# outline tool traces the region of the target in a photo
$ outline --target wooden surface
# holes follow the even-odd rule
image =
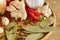
[[[50,6],[56,15],[56,27],[58,27],[58,29],[54,31],[53,32],[50,36],[50,37],[45,40],[60,40],[60,0],[45,0],[49,2]]]

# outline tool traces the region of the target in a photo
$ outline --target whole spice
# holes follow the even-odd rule
[[[52,12],[50,8],[49,9],[49,5],[50,4],[46,3],[47,4],[42,7],[40,7],[36,10],[39,12],[42,12],[43,15],[48,18],[49,17],[51,16]]]
[[[18,26],[17,28],[17,23],[14,21],[12,21],[7,27],[5,31],[6,31],[6,35],[8,40],[15,40],[16,36],[15,38],[17,32]]]
[[[43,19],[41,14],[38,12],[33,10],[32,8],[26,7],[26,11],[28,14],[29,15],[36,21],[43,21],[42,20]],[[40,20],[40,19],[41,19],[41,20]]]
[[[39,33],[35,34],[31,34],[27,36],[25,40],[36,40],[42,37],[44,35],[42,33]]]
[[[42,28],[39,26],[25,26],[27,27],[22,27],[23,29],[29,32],[35,33],[39,33],[43,32],[41,33],[49,32],[55,29],[56,29],[56,28],[52,26],[47,26],[49,27]]]

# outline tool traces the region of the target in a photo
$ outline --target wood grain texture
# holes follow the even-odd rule
[[[45,40],[60,40],[60,0],[45,0],[48,1],[51,8],[55,14],[56,16],[56,27],[58,27],[58,29],[54,31],[53,32],[50,36],[50,37]]]

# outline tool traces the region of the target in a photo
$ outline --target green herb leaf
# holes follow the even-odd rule
[[[45,26],[48,25],[48,24],[46,20],[42,20],[44,21],[41,21],[39,26],[42,28],[43,28],[47,27]]]
[[[36,26],[29,26],[25,27],[21,27],[25,30],[31,32],[49,32],[55,29],[55,27],[49,27],[51,26],[41,29],[40,27]]]
[[[55,18],[51,16],[52,17],[47,18],[46,23],[47,21],[48,25],[50,25],[54,23],[55,23],[56,18],[55,20]]]
[[[16,22],[11,22],[7,27],[6,33],[7,37],[8,40],[15,40],[15,36],[17,32],[17,27],[18,29],[17,24]]]
[[[41,33],[37,33],[39,34],[32,34],[28,35],[26,39],[24,40],[36,40],[42,37],[44,35]]]
[[[40,26],[43,28],[45,28],[45,26],[48,26],[54,23],[55,23],[55,18],[54,17],[51,17],[47,18],[47,19],[40,22]]]

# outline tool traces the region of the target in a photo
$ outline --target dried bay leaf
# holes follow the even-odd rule
[[[56,18],[55,20],[55,18],[51,16],[52,17],[47,18],[47,19],[40,22],[40,26],[43,27],[48,26],[54,23],[55,23]]]
[[[6,35],[8,40],[15,40],[15,36],[17,32],[17,27],[18,29],[17,24],[16,22],[12,22],[6,27],[8,28],[4,31],[6,31]]]
[[[41,29],[39,26],[28,26],[26,27],[21,27],[25,30],[31,32],[39,33],[44,32],[49,32],[55,29],[55,27],[51,26],[44,28]]]
[[[46,20],[48,23],[50,25],[56,22],[54,21],[56,20],[55,17],[52,16],[46,19],[48,20]]]
[[[25,40],[36,40],[42,37],[44,35],[41,33],[37,33],[39,34],[31,34],[27,36]]]

